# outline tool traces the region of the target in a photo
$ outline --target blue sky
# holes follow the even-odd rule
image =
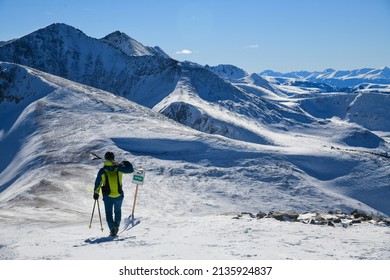
[[[4,41],[22,36],[55,22],[62,22],[78,28],[91,37],[100,38],[112,32],[119,30],[148,46],[159,46],[171,56],[179,60],[188,60],[204,65],[233,64],[249,72],[258,72],[268,69],[284,72],[302,70],[323,70],[327,68],[346,70],[367,67],[377,68],[390,65],[390,0],[196,0],[46,0],[0,0],[0,41]]]

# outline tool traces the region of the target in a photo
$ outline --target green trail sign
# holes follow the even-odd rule
[[[145,171],[142,169],[137,169],[134,171],[132,183],[139,185],[143,185],[145,176]]]

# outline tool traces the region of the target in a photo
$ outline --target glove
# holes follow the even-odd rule
[[[121,164],[127,168],[129,168],[131,165],[132,164],[128,161],[122,161],[122,163]]]
[[[94,193],[93,198],[94,200],[98,200],[99,198],[99,194],[98,193]]]

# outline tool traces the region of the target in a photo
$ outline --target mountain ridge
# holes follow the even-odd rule
[[[124,33],[119,31],[114,32],[109,34],[101,39],[99,40],[106,42],[111,45],[123,51],[126,55],[131,56],[143,56],[145,55],[152,56],[156,55],[165,58],[172,58],[161,49],[162,48],[156,47],[146,47],[136,40]]]
[[[256,103],[250,101],[250,97],[245,92],[201,66],[191,63],[178,61],[156,55],[132,56],[122,50],[128,45],[131,49],[132,40],[129,44],[128,36],[121,33],[115,32],[113,36],[125,37],[125,41],[121,46],[89,37],[77,29],[63,24],[53,24],[14,41],[0,48],[0,60],[8,61],[28,66],[81,83],[108,91],[127,98],[149,108],[162,108],[158,104],[163,102],[167,108],[166,101],[174,99],[165,99],[172,93],[181,91],[179,80],[187,79],[186,85],[182,92],[186,93],[187,84],[191,83],[192,92],[199,102],[190,104],[191,107],[196,108],[204,101],[214,104],[209,109],[215,111],[222,107],[232,108],[232,104],[248,104],[240,113],[242,119],[254,114],[266,120],[273,118],[266,113],[262,113],[259,104],[266,102],[257,97]],[[205,132],[218,132],[225,136],[235,137],[236,122],[223,124],[223,128],[219,128],[222,124],[214,118],[209,118],[208,125],[200,127],[194,124],[204,121],[204,117],[209,115],[213,112],[206,112],[205,116],[199,115],[197,120],[189,122],[181,118],[176,120],[187,124],[191,123]],[[261,133],[259,129],[242,122],[248,132],[253,135],[252,127],[256,130],[255,134]],[[185,98],[186,103],[195,99]],[[259,135],[259,139],[263,139],[263,135]],[[172,117],[177,114],[168,114]],[[198,112],[204,112],[201,108]]]
[[[350,70],[336,70],[329,68],[323,71],[296,71],[284,73],[279,72],[275,72],[271,70],[266,70],[259,73],[259,75],[264,76],[275,77],[290,78],[315,82],[319,82],[326,83],[336,86],[340,88],[347,87],[352,87],[364,83],[390,84],[390,69],[386,66],[379,68],[365,68]]]

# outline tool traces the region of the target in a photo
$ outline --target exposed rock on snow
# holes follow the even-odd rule
[[[281,212],[273,211],[268,213],[260,212],[255,215],[251,213],[245,212],[236,215],[233,219],[239,219],[246,215],[252,218],[262,219],[265,218],[271,218],[275,219],[279,221],[297,222],[301,222],[306,224],[335,226],[338,225],[345,227],[350,226],[354,224],[359,224],[363,222],[369,222],[375,225],[381,225],[390,226],[390,219],[383,217],[376,217],[360,212],[357,210],[353,210],[350,214],[340,211],[330,211],[325,213],[321,212],[309,212],[300,214],[294,211]]]

